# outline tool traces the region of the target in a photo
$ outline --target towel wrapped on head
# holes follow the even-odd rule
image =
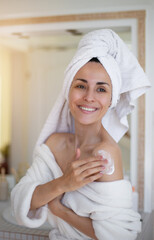
[[[66,70],[65,75],[63,88],[46,122],[38,140],[36,145],[39,145],[45,141],[53,132],[74,132],[74,122],[70,112],[68,102],[69,90],[74,77],[78,70],[94,57],[97,58],[106,70],[110,77],[112,85],[112,103],[108,111],[101,121],[104,127],[113,138],[114,140],[118,142],[128,129],[127,115],[134,109],[134,100],[146,92],[147,88],[150,88],[150,83],[140,65],[135,57],[116,33],[109,29],[102,29],[93,31],[85,35],[80,42],[76,53]]]

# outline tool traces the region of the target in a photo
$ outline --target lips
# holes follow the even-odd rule
[[[91,107],[85,106],[81,106],[80,104],[79,108],[85,112],[95,112],[98,108]]]

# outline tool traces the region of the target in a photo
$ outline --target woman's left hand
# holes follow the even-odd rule
[[[63,196],[63,194],[59,196],[54,199],[48,203],[48,207],[51,212],[55,215],[58,216],[61,209],[63,205],[62,206],[61,200]]]

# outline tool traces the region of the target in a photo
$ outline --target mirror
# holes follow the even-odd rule
[[[86,14],[43,18],[19,19],[15,19],[14,24],[9,20],[2,20],[0,23],[1,26],[0,31],[0,73],[1,95],[1,130],[0,145],[5,148],[9,143],[11,147],[10,166],[16,169],[20,167],[20,175],[27,167],[27,160],[30,165],[32,158],[32,154],[37,138],[51,108],[61,88],[63,77],[63,73],[67,65],[76,51],[76,47],[82,35],[94,29],[103,28],[110,28],[116,31],[137,56],[142,66],[144,66],[144,37],[141,42],[137,41],[140,31],[144,29],[144,20],[145,16],[144,11],[93,14]],[[124,173],[129,178],[138,190],[140,197],[139,207],[143,209],[143,184],[139,180],[143,174],[141,170],[138,171],[138,179],[137,176],[137,165],[144,162],[144,122],[138,122],[138,127],[143,129],[142,133],[136,131],[129,131],[120,142],[124,161]],[[144,114],[144,97],[138,101],[139,114]],[[137,115],[136,113],[130,117],[131,130],[137,121]],[[138,152],[137,148],[143,150],[138,156],[138,163],[136,157]],[[140,140],[137,146],[137,135]],[[132,146],[135,146],[135,150],[132,150]],[[140,30],[137,32],[137,25]],[[142,49],[142,57],[140,54]],[[140,134],[142,134],[142,138],[140,138]]]

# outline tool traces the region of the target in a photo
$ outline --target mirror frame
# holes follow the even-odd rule
[[[91,13],[79,14],[61,15],[55,16],[33,17],[22,18],[10,19],[0,19],[0,27],[4,27],[20,25],[24,25],[54,23],[85,21],[100,20],[110,20],[131,19],[135,19],[137,23],[137,51],[138,59],[144,70],[145,68],[145,24],[146,10],[137,10],[133,11],[125,11],[111,12]],[[139,196],[139,210],[142,211],[144,210],[144,163],[145,141],[145,97],[144,95],[139,98],[138,103],[138,131],[139,129],[137,136],[139,140],[138,143],[138,152],[137,167],[138,171],[137,180],[137,189]]]

